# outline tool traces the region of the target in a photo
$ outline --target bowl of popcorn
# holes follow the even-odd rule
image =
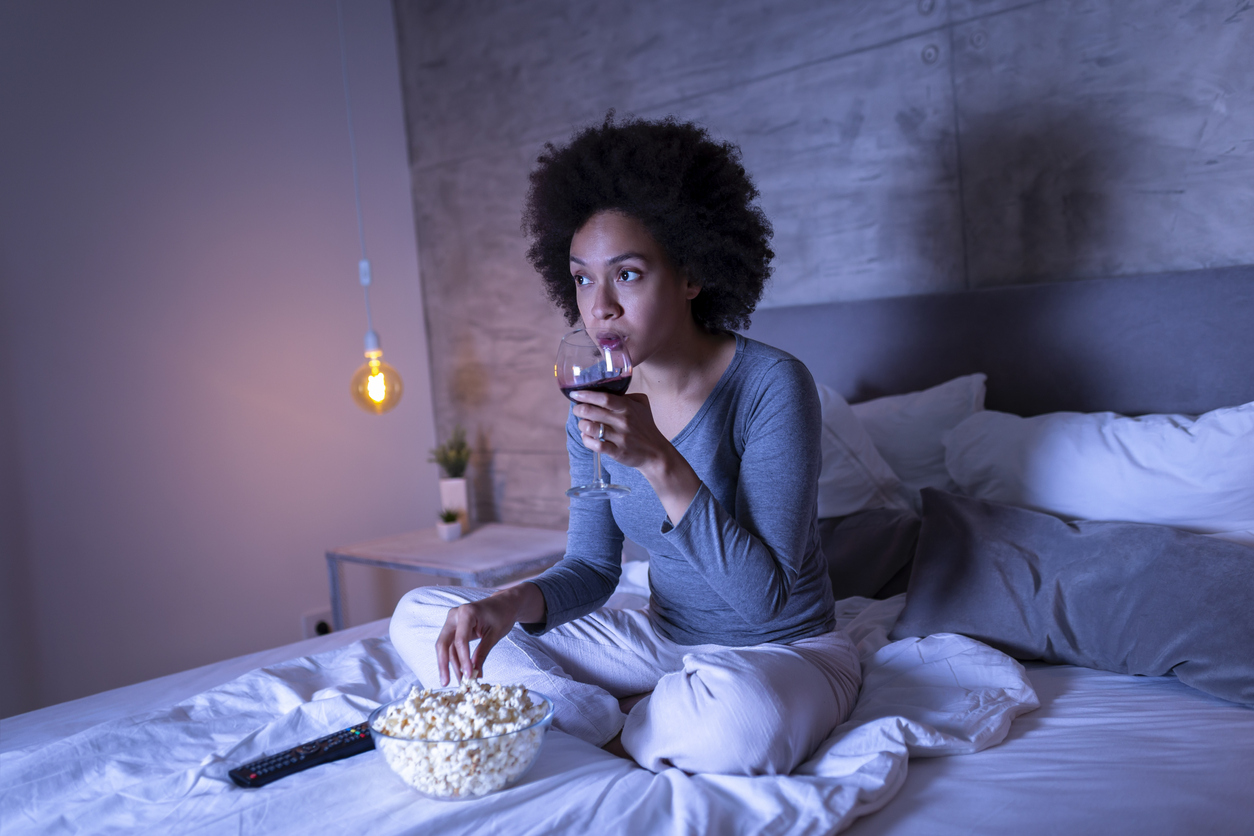
[[[426,797],[444,800],[474,799],[505,788],[517,782],[534,763],[553,718],[553,704],[546,696],[520,686],[488,685],[472,678],[455,687],[423,690],[415,687],[406,698],[379,706],[371,714],[367,723],[376,746],[392,770],[406,783]]]

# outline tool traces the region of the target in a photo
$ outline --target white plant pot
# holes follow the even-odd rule
[[[447,523],[440,521],[436,526],[438,535],[442,540],[450,542],[460,538],[462,531],[461,523],[458,521]]]
[[[457,511],[463,531],[469,531],[471,526],[469,511],[469,491],[468,480],[462,476],[458,478],[441,478],[439,482],[441,509],[446,510]]]

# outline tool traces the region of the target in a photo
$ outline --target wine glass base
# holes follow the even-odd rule
[[[565,492],[568,497],[611,499],[624,496],[632,492],[629,487],[604,483],[572,487]]]

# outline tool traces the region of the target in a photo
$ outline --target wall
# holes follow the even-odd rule
[[[32,635],[33,614],[29,599],[30,587],[22,538],[22,502],[15,434],[16,416],[14,376],[11,370],[8,307],[0,304],[0,636],[6,637],[0,644],[0,669],[6,673],[0,679],[0,717],[38,706],[38,661]]]
[[[365,320],[355,268],[359,255],[334,1],[285,0],[173,3],[126,0],[110,3],[21,0],[0,6],[0,260],[5,398],[0,399],[0,520],[5,608],[3,669],[27,683],[1,693],[5,715],[299,639],[302,614],[327,609],[326,547],[429,525],[437,508],[435,468],[426,461],[434,436],[392,9],[384,0],[347,2],[345,18],[367,245],[375,270],[375,319],[389,361],[404,373],[407,389],[401,406],[383,417],[364,414],[348,398],[348,379],[360,362]],[[354,574],[348,612],[353,623],[388,614],[388,583]]]
[[[844,0],[706,0],[633,2],[396,0],[415,204],[427,308],[442,314],[430,323],[436,425],[465,424],[479,440],[480,513],[518,522],[561,524],[565,518],[566,461],[560,429],[566,410],[547,372],[564,323],[551,309],[525,259],[519,219],[528,170],[540,149],[615,108],[623,114],[696,120],[739,144],[775,227],[776,271],[764,307],[938,292],[1002,284],[1125,275],[1254,262],[1254,87],[1254,10],[1242,0]]]

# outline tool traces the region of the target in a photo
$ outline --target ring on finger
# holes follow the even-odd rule
[[[602,422],[600,425],[599,423],[599,428],[597,437],[599,441],[605,441],[605,426]]]

